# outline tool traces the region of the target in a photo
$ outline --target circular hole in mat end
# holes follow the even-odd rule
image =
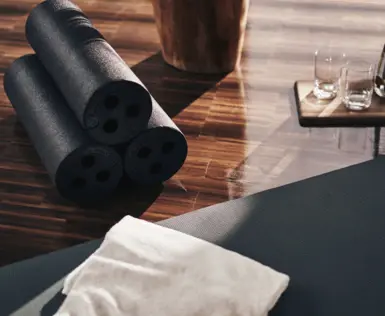
[[[103,126],[103,130],[107,133],[115,133],[118,128],[118,124],[117,120],[113,119],[108,119]]]
[[[133,118],[139,116],[140,109],[139,106],[140,105],[134,104],[127,106],[126,111],[126,116],[129,118]]]
[[[81,189],[85,187],[86,185],[86,181],[85,179],[81,177],[78,177],[74,179],[73,180],[71,183],[72,188],[77,189]]]
[[[138,152],[137,156],[140,158],[144,159],[145,158],[149,157],[150,153],[151,155],[152,150],[150,148],[146,147],[142,147]]]
[[[95,160],[94,156],[90,155],[89,155],[82,157],[81,163],[83,168],[87,169],[91,168],[95,164]]]
[[[167,142],[165,143],[164,143],[162,147],[162,151],[164,154],[168,154],[173,151],[173,150],[175,146],[176,145],[172,142]]]
[[[162,168],[162,167],[161,163],[155,163],[151,166],[150,171],[150,173],[153,174],[157,174],[161,172]]]
[[[98,172],[96,176],[97,181],[101,182],[105,182],[108,181],[108,180],[110,176],[110,172],[106,170],[104,170],[99,172]]]
[[[119,102],[119,98],[117,96],[113,95],[110,95],[106,97],[104,103],[105,107],[110,110],[114,109],[118,106]]]

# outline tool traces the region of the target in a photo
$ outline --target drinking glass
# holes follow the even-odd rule
[[[341,98],[347,109],[354,111],[360,111],[369,108],[371,104],[374,87],[374,80],[375,68],[373,64],[364,61],[357,60],[351,61],[341,70]]]
[[[345,53],[339,52],[330,48],[315,51],[314,66],[314,75],[315,75],[313,92],[316,97],[321,100],[326,100],[333,99],[336,97],[339,90],[339,82],[341,73],[341,69],[345,66],[347,60]]]

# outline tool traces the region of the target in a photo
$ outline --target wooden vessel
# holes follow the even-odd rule
[[[239,65],[243,45],[247,19],[249,0],[152,0],[157,27],[160,37],[163,57],[166,62],[179,69],[193,72],[206,73],[223,73],[230,72]]]

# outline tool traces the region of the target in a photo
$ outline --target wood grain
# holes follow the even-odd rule
[[[166,62],[182,70],[203,73],[228,73],[239,66],[246,27],[249,0],[152,0],[157,28],[159,33],[163,56]]]
[[[380,98],[374,94],[371,105],[366,111],[349,111],[342,102],[340,95],[338,95],[334,100],[318,100],[316,96],[313,93],[314,81],[300,81],[295,83],[296,103],[298,109],[299,123],[304,127],[358,127],[385,126],[385,100]]]
[[[385,149],[382,139],[372,128],[350,129],[329,128],[321,129],[308,129],[299,126],[292,86],[295,80],[312,80],[313,51],[329,41],[334,47],[349,50],[363,59],[377,61],[384,43],[385,7],[383,0],[325,0],[316,2],[312,0],[259,0],[251,1],[242,62],[239,70],[225,77],[194,74],[179,71],[163,63],[151,1],[143,0],[76,0],[78,4],[122,57],[133,69],[185,134],[189,145],[189,155],[184,166],[174,178],[159,186],[148,188],[137,187],[118,192],[112,199],[97,207],[86,209],[64,200],[57,194],[17,118],[2,88],[3,72],[15,58],[32,51],[25,40],[24,25],[27,14],[38,1],[32,0],[1,0],[0,8],[0,265],[69,246],[103,236],[111,226],[128,213],[145,214],[141,217],[154,222],[210,205],[275,187],[372,159],[374,153],[382,153]]]

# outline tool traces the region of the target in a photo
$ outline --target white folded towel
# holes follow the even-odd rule
[[[107,234],[100,248],[66,278],[63,293],[68,296],[55,316],[212,316],[266,316],[288,285],[289,280],[287,276],[248,258],[197,238],[154,224],[127,216],[112,228]]]

